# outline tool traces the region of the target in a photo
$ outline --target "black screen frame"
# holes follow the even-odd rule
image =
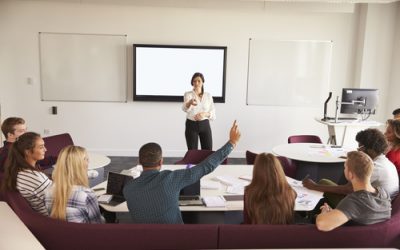
[[[136,67],[137,63],[136,52],[136,48],[156,48],[189,49],[204,49],[211,50],[209,49],[223,50],[223,64],[222,87],[222,96],[213,96],[213,101],[216,103],[225,103],[226,89],[226,78],[227,46],[205,46],[183,45],[171,45],[149,44],[133,44],[133,101],[148,101],[171,102],[183,102],[183,93],[180,95],[141,95],[137,94],[137,82],[136,75],[137,77]],[[187,80],[190,81],[190,79]]]
[[[375,114],[379,99],[379,94],[378,89],[358,88],[342,88],[342,95],[340,113],[345,114]],[[356,103],[350,105],[349,102],[356,101],[360,98],[365,98],[366,103],[364,107]],[[365,97],[370,97],[371,101]],[[347,92],[349,91],[353,92],[350,94]]]

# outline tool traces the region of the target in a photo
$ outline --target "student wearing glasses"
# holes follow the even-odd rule
[[[359,132],[356,136],[356,140],[359,146],[357,150],[365,153],[373,160],[374,166],[372,170],[371,182],[374,187],[381,187],[387,191],[392,199],[397,196],[399,189],[399,180],[397,171],[395,167],[384,154],[389,146],[382,132],[376,129],[370,128]],[[306,179],[302,181],[304,186],[309,189],[324,192],[324,197],[327,199],[330,206],[335,207],[342,198],[346,195],[354,191],[350,182],[343,185],[339,185],[329,180],[324,179],[320,180],[318,184],[309,179]]]

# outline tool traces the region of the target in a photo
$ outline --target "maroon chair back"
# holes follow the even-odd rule
[[[320,138],[318,136],[314,135],[293,135],[288,137],[288,143],[318,143],[322,144],[322,142]]]
[[[57,158],[60,151],[65,147],[69,145],[74,145],[73,141],[69,133],[62,133],[64,134],[53,135],[55,136],[44,137],[43,139],[45,143],[45,146],[47,150],[46,155],[46,157],[52,156]]]
[[[186,225],[178,224],[174,225],[164,224],[91,224],[67,222],[46,217],[34,211],[23,197],[17,192],[6,192],[7,200],[8,204],[44,247],[46,249],[56,249],[60,250],[67,249],[169,249],[214,249],[218,248],[218,225]]]
[[[282,156],[277,156],[277,157],[281,164],[286,176],[293,178],[295,178],[297,168],[294,162],[294,161]],[[250,151],[246,151],[246,160],[247,164],[251,165],[254,164],[256,156],[259,155]]]
[[[277,156],[282,166],[286,176],[293,178],[295,178],[296,174],[296,171],[297,167],[293,160],[287,158],[283,156]]]
[[[0,201],[4,201],[5,200],[2,190],[1,186],[2,188],[2,184],[4,177],[4,175],[1,171],[0,173]]]
[[[255,161],[255,159],[258,154],[252,152],[247,150],[246,153],[246,163],[249,165],[253,165]]]
[[[188,150],[182,159],[176,162],[175,164],[198,164],[204,160],[213,153],[215,152],[211,150]],[[221,163],[223,164],[227,164],[227,159],[226,159]]]

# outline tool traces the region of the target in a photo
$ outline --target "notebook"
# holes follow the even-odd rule
[[[107,198],[106,200],[99,198],[99,203],[106,203],[107,205],[116,206],[126,201],[123,195],[123,189],[125,185],[128,181],[133,180],[133,177],[129,175],[126,175],[113,172],[109,172],[108,175],[107,187],[106,192],[106,197],[111,195],[112,197],[108,202]]]
[[[179,205],[182,206],[203,206],[203,204],[202,200],[200,196],[200,180],[195,183],[185,187],[180,191],[179,200]]]

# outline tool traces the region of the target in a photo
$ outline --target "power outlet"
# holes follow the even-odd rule
[[[50,129],[44,129],[43,131],[44,135],[49,135],[50,133]]]

